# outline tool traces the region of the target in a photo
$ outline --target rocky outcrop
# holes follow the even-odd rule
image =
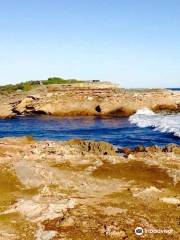
[[[54,141],[37,141],[30,137],[22,138],[0,138],[0,168],[1,172],[0,179],[0,238],[4,240],[15,239],[28,239],[32,240],[53,239],[110,239],[136,239],[134,230],[138,225],[145,229],[167,229],[169,233],[159,234],[144,234],[142,239],[168,239],[177,240],[179,235],[178,211],[180,200],[180,167],[179,163],[180,155],[180,146],[172,144],[162,148],[157,146],[147,147],[139,146],[134,149],[127,148],[119,149],[105,142],[85,141],[77,139],[62,142]]]
[[[127,156],[130,154],[135,153],[143,152],[146,153],[144,152],[154,153],[152,152],[157,153],[165,152],[168,153],[173,153],[171,152],[179,153],[180,150],[179,145],[175,144],[168,144],[168,145],[164,147],[160,147],[156,145],[145,147],[140,145],[138,146],[133,149],[125,147],[123,148],[118,148],[116,151],[116,152],[124,154]]]
[[[79,151],[82,151],[82,153],[91,153],[97,155],[117,155],[117,154],[116,150],[114,146],[108,143],[101,141],[98,142],[94,141],[86,141],[79,139],[73,139],[66,142],[73,146],[80,148],[79,149]]]
[[[0,117],[6,116],[16,115],[45,114],[59,116],[129,116],[131,115],[141,108],[147,107],[156,112],[180,112],[180,92],[173,92],[169,90],[162,89],[142,90],[130,90],[122,89],[108,85],[105,87],[100,87],[99,85],[89,84],[83,84],[82,86],[79,84],[73,84],[69,85],[57,85],[41,86],[28,92],[6,94],[6,96],[0,96],[3,100],[9,106],[9,110],[7,112],[0,106]]]
[[[154,106],[152,110],[155,112],[159,113],[159,112],[163,113],[161,112],[168,113],[177,113],[175,112],[179,113],[180,111],[180,103],[178,102],[179,103],[170,104],[166,103],[162,104],[158,104],[155,106]]]
[[[12,108],[10,104],[0,104],[0,119],[3,118],[1,119],[7,118],[11,118],[15,116],[16,115],[12,110]]]

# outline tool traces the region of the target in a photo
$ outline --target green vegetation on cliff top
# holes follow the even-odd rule
[[[0,86],[0,92],[10,92],[20,90],[24,91],[28,91],[35,87],[39,86],[40,85],[58,84],[68,84],[84,82],[79,80],[73,79],[65,79],[57,77],[52,77],[45,80],[29,81],[23,82],[16,84],[9,84],[4,86]]]

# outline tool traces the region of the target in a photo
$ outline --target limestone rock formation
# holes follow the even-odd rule
[[[11,118],[15,116],[17,114],[13,113],[11,106],[12,105],[6,104],[0,104],[0,118],[3,118],[1,119],[6,118]]]
[[[166,229],[169,233],[157,234],[144,233],[143,239],[153,239],[162,240],[167,239],[178,240],[179,233],[180,181],[180,146],[173,145],[162,148],[155,147],[118,150],[110,144],[103,142],[84,141],[77,139],[63,142],[51,141],[37,141],[29,137],[21,138],[0,138],[0,145],[0,229],[0,239],[6,240],[24,239],[33,240],[82,239],[86,240],[93,239],[118,239],[137,239],[134,230],[138,225],[147,230],[156,229]]]
[[[17,92],[4,95],[0,95],[0,117],[8,117],[16,115],[42,114],[46,114],[58,116],[88,116],[86,115],[95,116],[129,116],[134,113],[139,109],[147,107],[156,112],[180,112],[180,92],[173,92],[169,90],[161,89],[127,90],[109,85],[105,86],[96,84],[92,84],[77,84],[61,85],[54,84],[46,86],[40,86],[27,92]]]

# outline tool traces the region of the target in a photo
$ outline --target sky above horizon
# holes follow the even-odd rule
[[[75,0],[33,0],[29,1],[19,0],[8,0],[4,1],[0,0],[0,85],[30,80],[39,80],[54,76],[58,76],[66,78],[75,78],[84,80],[97,79],[118,83],[124,87],[180,87],[180,0],[174,0]]]

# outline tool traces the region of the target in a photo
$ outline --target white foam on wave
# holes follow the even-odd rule
[[[154,112],[147,108],[143,108],[143,109],[138,110],[135,114],[129,117],[129,119],[130,123],[135,124],[139,127],[153,127],[154,129],[154,130],[162,132],[171,133],[175,136],[180,137],[180,114],[163,115],[159,114],[155,114]]]

